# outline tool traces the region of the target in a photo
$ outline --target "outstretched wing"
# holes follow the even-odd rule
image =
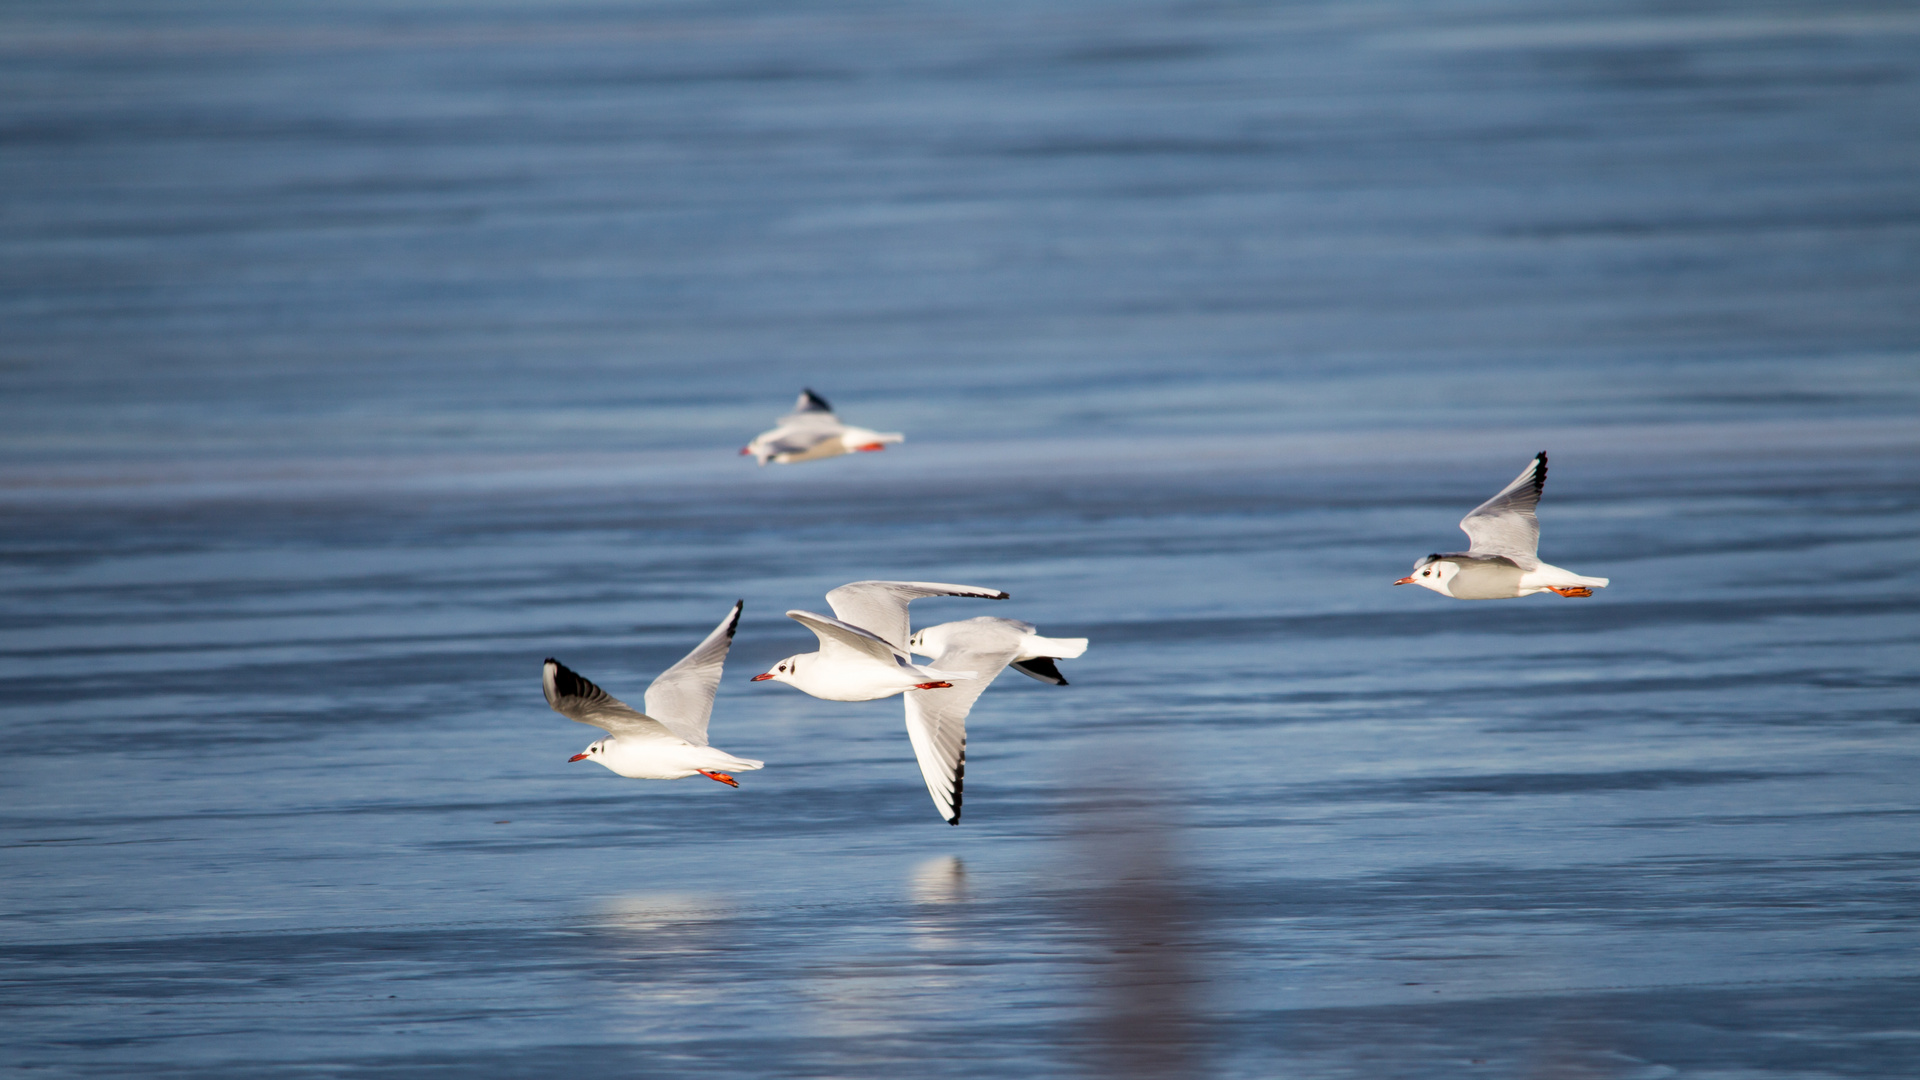
[[[829,592],[826,597],[835,614],[840,620],[868,630],[902,652],[907,649],[910,632],[908,605],[913,599],[934,596],[956,596],[1006,600],[1010,595],[1003,591],[972,586],[922,582],[863,581],[841,586]]]
[[[543,691],[551,707],[569,719],[598,728],[620,737],[680,739],[675,733],[658,721],[634,709],[552,658],[547,658],[543,668]]]
[[[810,391],[803,391],[791,412],[776,419],[780,429],[786,431],[829,434],[839,432],[844,426],[825,401]]]
[[[737,601],[727,617],[695,648],[651,683],[644,697],[646,713],[695,746],[707,745],[707,732],[712,706],[724,665],[743,607],[743,601]]]
[[[1475,509],[1461,521],[1460,526],[1470,539],[1469,555],[1500,556],[1511,560],[1523,570],[1537,569],[1540,564],[1537,557],[1539,531],[1536,509],[1542,493],[1547,472],[1547,455],[1542,451],[1519,476],[1498,494]]]
[[[867,630],[831,617],[801,610],[789,610],[785,614],[814,632],[820,641],[822,654],[830,660],[835,652],[845,655],[850,653],[861,659],[875,660],[891,665],[909,666],[912,660],[905,652]]]
[[[978,619],[947,626],[946,647],[934,661],[935,667],[974,670],[975,677],[954,680],[951,688],[909,691],[904,694],[906,727],[924,780],[939,814],[951,825],[959,824],[965,761],[965,722],[976,699],[1017,654],[1029,626],[1009,620]]]

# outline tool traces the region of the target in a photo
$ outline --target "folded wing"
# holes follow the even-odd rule
[[[956,596],[1006,600],[1010,595],[1004,591],[972,586],[924,582],[862,581],[844,585],[829,592],[826,597],[836,616],[844,622],[866,629],[903,653],[907,650],[910,633],[908,606],[913,599],[935,596]]]
[[[725,619],[695,648],[651,683],[644,696],[646,715],[658,721],[695,747],[707,745],[707,732],[712,706],[725,663],[743,608],[743,601],[737,601]]]
[[[623,738],[661,738],[679,740],[679,736],[658,721],[634,709],[552,658],[547,658],[543,668],[543,691],[551,707],[568,719],[601,729]]]
[[[1547,455],[1542,451],[1517,478],[1499,493],[1468,514],[1459,525],[1471,540],[1468,554],[1505,557],[1525,570],[1537,569],[1540,564],[1537,557],[1539,530],[1536,509],[1542,494],[1547,471]]]

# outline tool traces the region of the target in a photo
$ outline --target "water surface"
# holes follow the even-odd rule
[[[1875,6],[1292,5],[430,4],[13,4],[0,34],[0,267],[0,720],[9,741],[0,824],[0,1068],[30,1076],[543,1076],[1902,1077],[1920,1070],[1916,939],[1920,472],[1916,270],[1920,19]],[[1094,642],[1060,689],[1008,675],[973,711],[963,825],[942,825],[916,776],[896,703],[825,703],[747,677],[812,640],[779,614],[854,578],[942,579],[1008,589],[1010,602],[920,601],[919,622],[999,613]],[[536,672],[550,654],[631,699],[739,599],[748,607],[714,714],[715,743],[770,763],[733,791],[701,780],[642,784],[566,759],[595,736],[545,708]],[[1615,584],[1592,599],[1462,603],[1386,583],[1462,538],[1453,523],[1546,448],[1545,557]],[[764,471],[733,454],[806,384],[858,423],[909,435],[888,453]]]

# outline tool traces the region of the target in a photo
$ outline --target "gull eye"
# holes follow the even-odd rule
[[[1422,572],[1422,576],[1431,576],[1431,570],[1426,570]]]

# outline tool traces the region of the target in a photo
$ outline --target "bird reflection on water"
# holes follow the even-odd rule
[[[966,867],[958,856],[948,855],[919,863],[914,869],[910,878],[910,892],[915,901],[925,904],[951,904],[965,901],[968,897]]]

